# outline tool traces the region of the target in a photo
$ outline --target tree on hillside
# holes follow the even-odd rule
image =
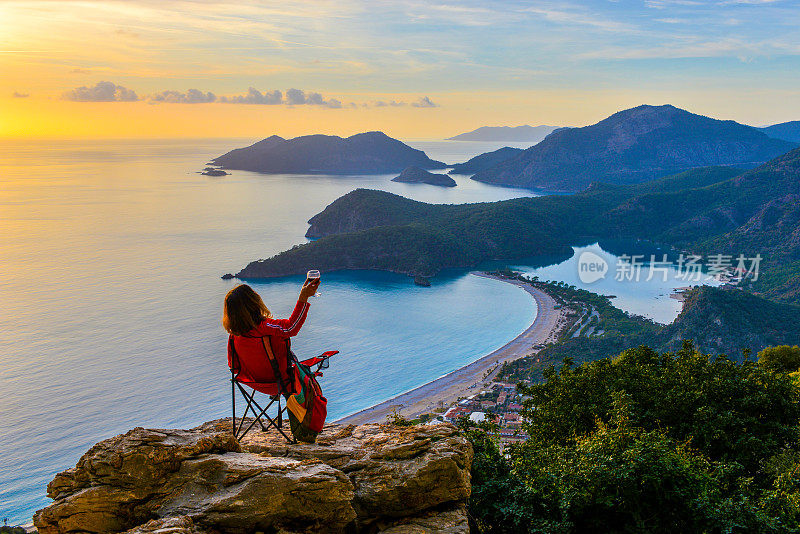
[[[530,438],[509,449],[508,459],[497,453],[486,433],[474,428],[467,433],[474,445],[473,486],[470,511],[480,532],[502,534],[513,532],[638,532],[647,533],[686,532],[800,532],[800,392],[789,375],[749,361],[739,365],[724,358],[699,353],[687,342],[679,352],[660,354],[646,347],[628,350],[614,358],[548,370],[544,383],[518,387],[526,396],[524,427]]]
[[[767,347],[758,353],[758,361],[759,365],[775,371],[793,372],[800,370],[800,346],[779,345],[779,346]]]

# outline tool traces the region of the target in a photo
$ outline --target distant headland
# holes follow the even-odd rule
[[[506,142],[523,142],[538,143],[548,135],[561,127],[544,125],[537,126],[523,125],[518,127],[502,126],[493,127],[485,126],[449,138],[446,140],[461,141]]]

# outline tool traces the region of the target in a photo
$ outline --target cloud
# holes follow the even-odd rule
[[[635,27],[630,24],[604,18],[597,14],[577,10],[558,8],[553,8],[546,6],[540,6],[536,7],[527,7],[523,11],[535,14],[553,23],[570,26],[587,26],[603,31],[617,33],[637,31]],[[657,2],[660,0],[653,0],[653,2],[645,2],[648,4]]]
[[[245,94],[225,96],[218,96],[213,92],[196,89],[189,89],[185,92],[173,90],[165,90],[150,94],[145,97],[151,104],[198,104],[215,103],[264,105],[313,106],[334,109],[352,109],[360,107],[371,108],[412,106],[418,108],[440,107],[425,95],[412,102],[391,100],[357,103],[348,101],[344,103],[339,99],[323,96],[322,93],[294,88],[287,89],[285,93],[280,90],[267,90],[263,92],[250,86]],[[102,81],[91,87],[82,86],[62,94],[64,99],[79,102],[111,102],[136,101],[140,99],[134,91],[108,81]],[[29,95],[14,93],[14,97],[24,97]]]
[[[91,73],[91,70],[82,68],[74,68],[69,71],[69,72],[73,74],[87,74]]]
[[[26,93],[22,93],[15,91],[14,91],[12,95],[13,98],[26,98],[30,96],[30,94]]]
[[[219,101],[224,103],[247,104],[274,105],[278,105],[283,103],[283,96],[280,90],[268,91],[262,93],[258,90],[252,87],[250,87],[245,95],[238,95],[227,97],[223,96],[219,98]]]
[[[341,102],[336,99],[324,99],[320,93],[312,92],[307,93],[300,89],[292,88],[286,91],[286,103],[289,105],[312,105],[323,106],[333,108],[341,108],[342,106]]]
[[[404,106],[408,104],[405,102],[401,102],[392,100],[387,102],[385,101],[376,101],[372,103],[372,106],[377,107],[395,107]]]
[[[62,94],[62,99],[79,102],[128,102],[140,100],[134,91],[107,81],[101,81],[92,87],[82,86],[66,92]]]
[[[413,102],[397,101],[393,100],[387,101],[374,101],[370,103],[365,103],[361,105],[364,107],[373,107],[377,108],[386,107],[397,107],[410,106],[420,108],[430,108],[439,107],[439,105],[435,103],[428,97],[424,96]]]
[[[183,93],[176,91],[168,90],[157,93],[150,96],[151,101],[155,102],[176,103],[187,103],[191,104],[198,103],[210,103],[216,101],[216,94],[209,92],[203,93],[202,91],[195,89],[189,89],[187,92]]]
[[[429,97],[425,96],[420,98],[411,104],[414,107],[423,108],[440,107],[432,101],[431,101]]]
[[[662,59],[707,58],[726,57],[735,57],[743,62],[748,62],[757,57],[767,56],[778,51],[783,47],[791,50],[792,45],[788,45],[776,41],[772,42],[767,41],[763,42],[746,41],[728,38],[724,39],[678,45],[665,45],[646,48],[616,47],[601,48],[590,53],[583,54],[578,57],[592,59],[633,60]]]
[[[122,36],[126,36],[134,38],[136,38],[140,37],[140,34],[136,32],[124,28],[120,28],[116,30],[115,29],[115,34]]]

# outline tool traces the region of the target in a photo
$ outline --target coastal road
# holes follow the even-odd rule
[[[347,424],[382,423],[387,421],[387,417],[395,411],[407,419],[412,419],[424,413],[430,413],[438,407],[451,405],[459,399],[479,392],[489,382],[496,367],[507,361],[512,361],[531,353],[534,345],[554,340],[561,312],[555,309],[556,303],[550,295],[525,283],[501,278],[482,273],[473,272],[472,275],[485,277],[516,285],[532,295],[537,305],[537,314],[533,323],[518,336],[499,349],[471,363],[433,381],[364,410],[337,420],[337,423]]]

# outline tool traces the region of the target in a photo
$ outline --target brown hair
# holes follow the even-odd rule
[[[222,322],[224,329],[231,334],[241,336],[253,329],[266,318],[271,317],[271,313],[257,293],[249,285],[241,284],[229,291],[225,298]]]

